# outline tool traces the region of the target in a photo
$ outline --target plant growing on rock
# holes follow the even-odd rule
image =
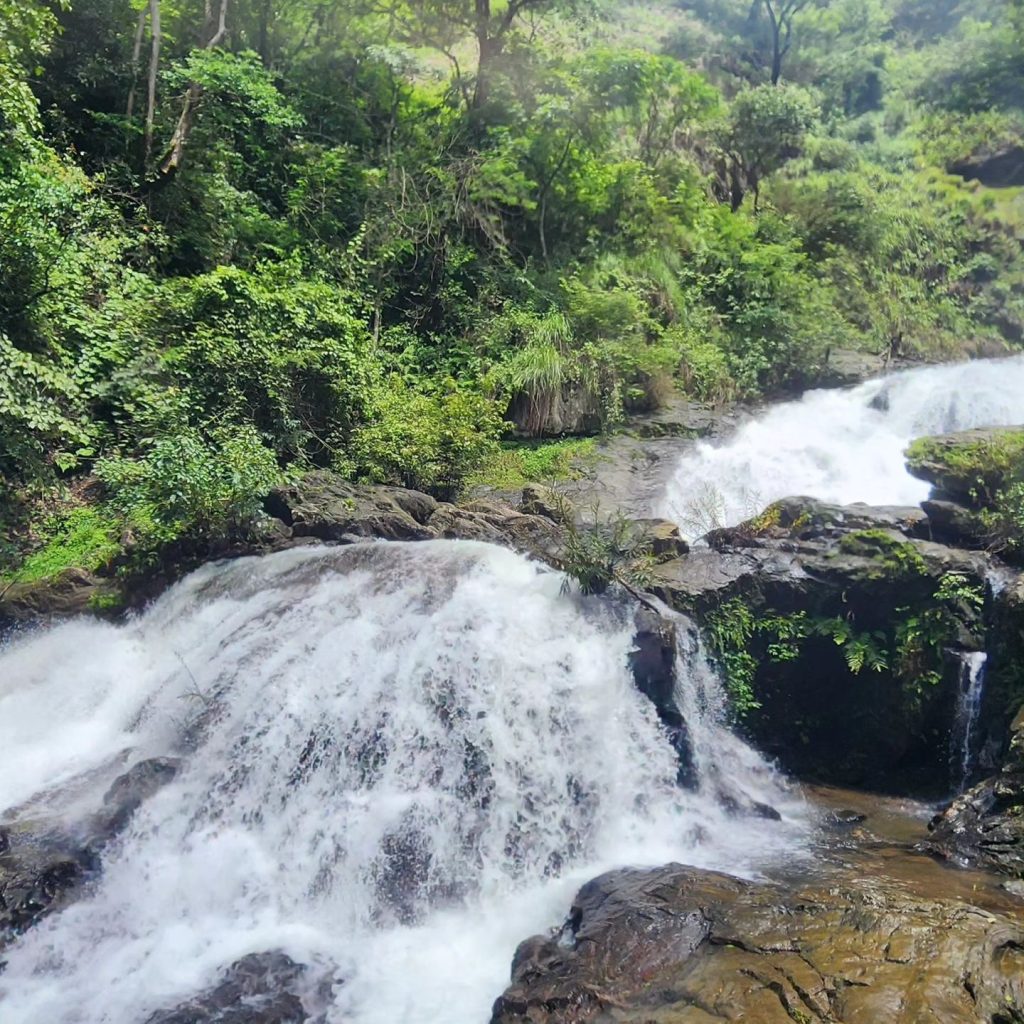
[[[567,577],[566,583],[574,582],[585,595],[603,594],[616,584],[646,603],[640,592],[650,585],[655,561],[649,536],[641,526],[621,514],[616,515],[606,522],[590,526],[578,525],[571,514],[562,514],[561,519],[566,524],[564,547],[558,563]]]

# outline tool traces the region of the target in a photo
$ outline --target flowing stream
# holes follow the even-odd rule
[[[309,966],[305,999],[316,1020],[334,1024],[485,1024],[520,939],[558,923],[576,887],[608,866],[679,861],[753,875],[808,848],[803,799],[722,724],[720,686],[682,620],[679,702],[686,712],[699,782],[692,792],[676,785],[677,760],[667,735],[627,670],[633,630],[626,607],[564,593],[562,576],[499,548],[475,543],[434,542],[303,549],[206,567],[173,588],[142,616],[121,627],[78,620],[0,648],[0,817],[68,819],[95,805],[112,778],[146,756],[174,754],[183,758],[178,776],[141,806],[124,835],[105,850],[101,872],[83,898],[35,926],[5,951],[0,983],[0,1020],[54,1024],[136,1024],[211,987],[229,964],[247,954],[279,950]],[[781,822],[736,810],[738,805],[772,804]]]
[[[915,437],[979,427],[1024,424],[1024,355],[1010,358],[916,369],[873,380],[852,389],[814,391],[793,402],[776,405],[748,422],[721,444],[702,443],[682,457],[668,481],[658,514],[677,521],[684,533],[694,538],[714,527],[735,524],[759,512],[771,501],[798,494],[843,504],[862,502],[875,505],[915,505],[928,496],[929,485],[913,478],[905,471],[903,451]]]

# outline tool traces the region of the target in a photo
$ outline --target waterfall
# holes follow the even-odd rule
[[[951,774],[958,794],[966,790],[973,770],[976,756],[975,743],[982,702],[987,654],[983,652],[962,652],[960,656],[961,663],[959,675],[956,705],[951,733]]]
[[[689,537],[698,536],[716,526],[733,525],[761,511],[769,502],[795,494],[843,504],[861,502],[877,505],[915,505],[928,496],[928,485],[911,477],[905,470],[903,451],[914,437],[984,426],[1015,425],[1024,421],[1024,356],[1003,359],[916,369],[867,382],[851,390],[812,391],[797,401],[777,405],[746,423],[721,445],[702,443],[682,457],[668,482],[657,514],[675,520]]]
[[[677,761],[666,731],[630,677],[631,611],[611,601],[565,594],[561,575],[493,545],[439,542],[302,549],[200,569],[133,621],[117,626],[79,620],[17,641],[0,651],[0,815],[60,820],[92,806],[123,767],[159,753],[182,758],[179,774],[139,808],[125,833],[104,851],[102,872],[82,898],[38,924],[7,949],[0,981],[0,1018],[14,1022],[136,1024],[211,987],[231,963],[250,953],[281,951],[307,967],[306,1007],[326,1024],[483,1024],[504,985],[517,941],[556,923],[576,887],[608,867],[681,861],[751,875],[801,852],[807,826],[802,804],[761,758],[724,728],[720,685],[685,627],[678,699],[686,711],[699,781],[692,792],[676,785]],[[781,822],[743,812],[761,802],[781,812]]]

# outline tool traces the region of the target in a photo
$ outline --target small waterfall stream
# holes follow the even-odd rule
[[[669,480],[657,513],[677,522],[685,535],[696,537],[713,527],[735,524],[759,512],[769,503],[785,496],[802,495],[844,504],[860,502],[877,505],[915,505],[928,496],[928,484],[911,477],[905,470],[903,451],[913,438],[981,426],[1014,425],[1024,422],[1024,355],[1010,358],[916,369],[873,380],[849,390],[814,391],[793,402],[776,405],[751,420],[720,444],[702,443],[682,457]]]
[[[307,1008],[324,1024],[484,1024],[520,939],[556,923],[577,886],[610,866],[684,862],[748,875],[802,854],[808,826],[802,799],[721,723],[721,687],[689,633],[678,683],[699,776],[694,791],[676,786],[677,760],[665,731],[629,676],[632,617],[612,602],[564,594],[562,576],[502,549],[477,543],[432,542],[304,549],[204,568],[176,586],[141,617],[120,627],[78,620],[0,648],[0,815],[58,819],[93,806],[113,777],[143,757],[173,753],[183,759],[178,776],[141,806],[125,834],[104,852],[102,872],[85,896],[37,925],[6,950],[0,982],[0,1019],[21,1024],[138,1024],[214,985],[227,965],[251,952],[282,951],[308,968]],[[781,822],[744,813],[736,795],[779,810]]]
[[[957,795],[968,787],[975,764],[977,731],[982,704],[987,656],[985,652],[961,652],[961,664],[958,683],[956,708],[951,733],[951,774]]]

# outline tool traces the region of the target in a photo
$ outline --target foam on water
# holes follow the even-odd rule
[[[311,997],[329,1024],[484,1024],[520,939],[558,923],[576,887],[608,866],[679,861],[751,874],[804,848],[804,806],[760,757],[723,727],[719,683],[689,636],[680,686],[701,781],[695,792],[677,788],[675,755],[649,703],[636,691],[627,668],[632,632],[628,614],[608,602],[566,595],[561,576],[496,547],[471,542],[302,549],[203,569],[176,587],[140,619],[121,627],[76,621],[0,649],[0,805],[6,812],[60,815],[96,800],[115,773],[146,755],[176,753],[184,759],[179,776],[143,805],[124,836],[105,851],[102,873],[87,896],[36,926],[4,953],[9,964],[0,976],[0,1019],[51,1024],[135,1024],[210,987],[229,963],[247,953],[280,950],[311,967]],[[770,803],[783,813],[782,823],[725,811],[722,790]]]

